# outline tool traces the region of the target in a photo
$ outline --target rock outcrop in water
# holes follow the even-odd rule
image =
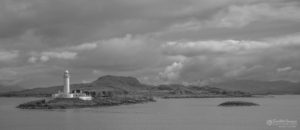
[[[223,103],[222,103],[217,106],[258,106],[260,105],[252,102],[240,101],[228,101]]]

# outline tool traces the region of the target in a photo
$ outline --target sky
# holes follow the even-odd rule
[[[245,79],[250,80],[261,80],[270,81],[277,80],[300,81],[300,1],[296,0],[0,0],[0,84],[9,85],[16,85],[26,88],[43,87],[62,84],[64,70],[68,69],[71,74],[71,83],[85,83],[93,81],[99,77],[106,75],[133,76],[139,79],[142,83],[151,84],[165,84],[169,83],[196,84],[200,85],[231,80]]]

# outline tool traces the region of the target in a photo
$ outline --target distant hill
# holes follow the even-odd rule
[[[91,83],[90,87],[94,88],[95,89],[119,90],[124,91],[130,91],[143,90],[147,89],[148,86],[140,83],[137,79],[133,77],[115,76],[108,75],[99,78]]]
[[[248,92],[254,94],[300,94],[300,83],[296,83],[287,81],[266,81],[246,80],[232,80],[230,81],[229,81],[213,84],[211,86],[223,89],[235,91],[239,91]]]
[[[4,93],[12,91],[19,91],[24,89],[24,88],[17,86],[10,85],[6,85],[0,84],[0,93]]]
[[[208,86],[199,86],[191,85],[187,86],[176,84],[169,84],[167,85],[161,85],[152,87],[151,90],[153,92],[157,95],[162,97],[169,98],[192,98],[211,97],[248,97],[252,95],[249,93],[238,91],[234,91],[226,90],[219,88]]]

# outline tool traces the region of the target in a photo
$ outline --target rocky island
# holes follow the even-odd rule
[[[58,98],[49,100],[45,99],[34,101],[18,105],[17,108],[26,109],[60,109],[77,108],[96,107],[109,106],[124,105],[131,104],[144,103],[148,102],[152,102],[156,101],[152,98],[150,97],[138,96],[140,97],[124,97],[104,98],[95,98],[92,100],[88,101],[82,100],[78,98]]]

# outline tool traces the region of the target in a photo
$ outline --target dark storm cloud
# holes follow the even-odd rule
[[[162,0],[147,1],[117,0],[110,0],[108,1],[102,0],[27,0],[23,1],[17,0],[3,0],[0,4],[0,39],[7,39],[19,37],[28,33],[32,33],[33,38],[39,39],[41,44],[49,44],[45,47],[68,45],[73,44],[79,44],[88,41],[98,40],[102,38],[110,38],[123,36],[129,33],[134,35],[155,32],[167,27],[170,23],[174,23],[183,19],[196,16],[198,17],[205,16],[206,9],[217,7],[226,3],[228,1],[218,1],[218,3],[212,2],[191,0],[183,2],[184,1]],[[0,43],[6,44],[17,43],[9,41]],[[21,43],[26,44],[32,45],[29,43]]]
[[[29,30],[34,30],[36,35],[40,35],[46,38],[50,38],[65,37],[67,36],[75,38],[79,36],[84,37],[98,31],[97,29],[104,28],[104,25],[114,24],[118,22],[123,22],[127,20],[134,19],[135,15],[138,19],[141,11],[137,10],[141,7],[135,8],[133,6],[127,5],[121,4],[124,2],[108,1],[100,1],[92,0],[94,1],[64,0],[37,0],[15,1],[6,0],[1,2],[1,15],[0,27],[1,31],[0,34],[1,38],[6,38],[15,37],[21,35],[25,32]],[[108,34],[113,32],[107,32]]]

